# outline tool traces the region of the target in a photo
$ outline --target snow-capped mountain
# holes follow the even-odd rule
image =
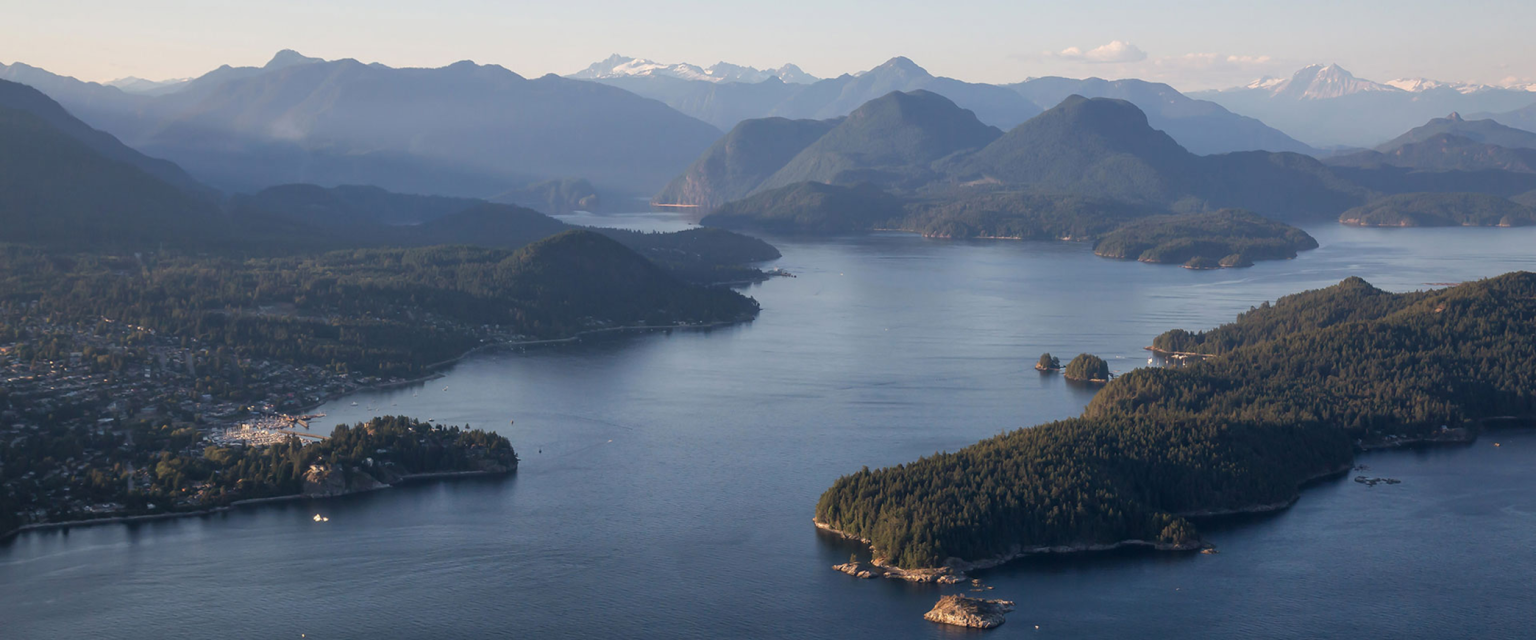
[[[1264,87],[1278,97],[1300,100],[1321,100],[1341,97],[1347,95],[1370,92],[1396,92],[1404,90],[1396,87],[1358,78],[1336,64],[1324,65],[1319,64],[1306,67],[1298,71],[1289,79]]]
[[[568,77],[576,79],[606,79],[628,77],[665,77],[712,82],[728,82],[759,83],[773,76],[786,83],[799,84],[810,84],[818,80],[795,65],[786,64],[777,69],[763,69],[721,62],[706,68],[687,63],[663,64],[651,60],[634,58],[615,54],[604,60],[596,63]]]
[[[1386,84],[1408,92],[1416,93],[1434,90],[1445,89],[1453,90],[1462,94],[1468,94],[1497,89],[1499,87],[1484,84],[1461,82],[1446,82],[1422,78],[1403,78],[1386,82]]]
[[[1384,83],[1359,78],[1335,64],[1307,66],[1286,79],[1264,78],[1244,86],[1219,91],[1193,92],[1189,97],[1213,101],[1232,111],[1255,118],[1317,148],[1344,146],[1373,147],[1427,121],[1453,111],[1464,113],[1502,113],[1530,105],[1534,97],[1522,87],[1451,83],[1420,78],[1406,78]]]
[[[1278,78],[1270,76],[1264,76],[1242,87],[1245,89],[1272,89],[1287,82],[1286,78]]]
[[[1526,86],[1515,84],[1500,86],[1466,82],[1446,82],[1421,77],[1396,79],[1383,83],[1358,78],[1336,64],[1324,65],[1319,64],[1306,67],[1298,71],[1290,78],[1263,77],[1246,85],[1225,91],[1264,91],[1276,97],[1300,100],[1325,100],[1358,93],[1379,92],[1403,92],[1413,94],[1446,90],[1465,95],[1498,90],[1536,90],[1536,85]]]

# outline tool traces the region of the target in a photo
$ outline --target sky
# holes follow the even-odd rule
[[[1288,0],[1035,2],[1015,0],[775,0],[771,2],[654,0],[597,1],[379,0],[131,0],[0,0],[0,63],[22,62],[94,82],[132,76],[157,80],[200,75],[221,65],[258,66],[285,47],[326,59],[352,58],[395,66],[436,67],[465,59],[504,66],[525,76],[573,73],[611,54],[707,65],[721,60],[764,68],[793,63],[824,78],[867,69],[897,55],[907,56],[933,73],[975,82],[1007,83],[1044,75],[1144,79],[1167,82],[1184,91],[1236,86],[1265,75],[1284,76],[1309,63],[1337,63],[1360,77],[1380,81],[1409,77],[1488,83],[1536,82],[1536,0]]]

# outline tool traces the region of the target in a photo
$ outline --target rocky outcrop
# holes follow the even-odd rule
[[[834,569],[861,579],[884,578],[902,580],[919,583],[956,584],[964,581],[966,576],[961,572],[951,567],[945,567],[926,569],[903,569],[895,567],[883,566],[868,562],[853,561],[845,564],[833,565]]]
[[[348,471],[337,465],[325,464],[313,464],[304,475],[302,494],[307,497],[330,497],[384,488],[389,485],[381,483],[369,474],[356,470]]]
[[[972,598],[961,595],[943,596],[932,609],[924,615],[925,619],[934,622],[972,628],[985,629],[995,628],[1005,622],[1005,614],[1014,610],[1014,601]]]

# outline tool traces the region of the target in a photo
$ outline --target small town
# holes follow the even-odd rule
[[[23,523],[108,516],[122,511],[123,505],[111,502],[96,503],[70,495],[93,470],[122,468],[132,484],[147,485],[158,449],[141,451],[134,441],[135,425],[168,429],[180,447],[176,454],[201,456],[208,447],[257,447],[297,441],[300,445],[322,439],[331,425],[310,424],[325,415],[305,413],[307,408],[362,388],[399,383],[404,380],[343,373],[324,367],[236,357],[224,350],[161,335],[149,328],[102,319],[93,326],[54,323],[24,315],[14,308],[0,315],[15,335],[31,336],[27,341],[0,345],[0,451],[0,478],[11,495],[32,497],[34,508],[20,514]],[[22,459],[29,442],[63,436],[118,444],[113,448],[85,446],[76,456]],[[176,507],[197,505],[200,495],[191,491]]]

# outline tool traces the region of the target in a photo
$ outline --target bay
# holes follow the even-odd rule
[[[1030,369],[1040,352],[1100,354],[1117,373],[1147,364],[1144,346],[1165,329],[1212,327],[1263,301],[1358,275],[1387,290],[1412,290],[1536,267],[1536,229],[1362,229],[1322,225],[1308,229],[1323,246],[1294,259],[1241,270],[1201,271],[1096,258],[1085,244],[1027,242],[948,242],[897,234],[828,239],[770,238],[785,256],[772,265],[795,273],[744,290],[764,305],[759,319],[740,326],[590,339],[568,345],[476,354],[433,381],[412,387],[356,394],[322,407],[328,425],[392,413],[493,429],[509,437],[524,461],[511,478],[421,484],[340,499],[250,507],[206,517],[28,533],[0,546],[0,636],[7,638],[230,638],[739,637],[868,638],[976,635],[921,620],[938,596],[962,589],[856,580],[828,568],[862,550],[817,534],[810,522],[818,495],[839,475],[962,447],[993,434],[1077,414],[1093,392]],[[1404,481],[1375,487],[1334,480],[1308,489],[1296,507],[1276,515],[1204,525],[1219,556],[1133,552],[1031,559],[979,574],[992,596],[1016,600],[1020,607],[991,637],[1529,638],[1536,619],[1522,588],[1536,569],[1529,547],[1536,522],[1536,437],[1509,432],[1466,447],[1368,454],[1371,473]],[[672,229],[682,224],[666,214],[630,214],[614,226]]]

